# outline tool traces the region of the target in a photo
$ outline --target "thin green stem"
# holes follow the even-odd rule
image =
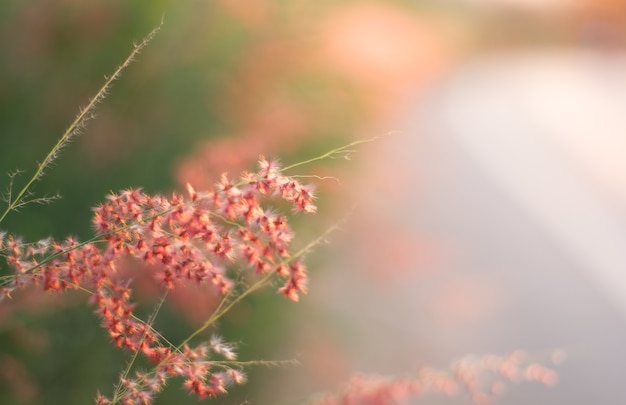
[[[231,301],[219,311],[215,311],[204,324],[190,335],[175,348],[179,350],[195,337],[204,331],[213,324],[233,307],[242,300],[253,292],[264,286],[272,277],[275,273],[270,272],[263,277]]]
[[[137,349],[133,354],[131,359],[122,374],[120,378],[120,383],[116,388],[112,401],[112,405],[113,404],[117,403],[121,397],[123,393],[124,389],[122,385],[122,380],[126,379],[141,350]],[[167,290],[162,296],[152,313],[148,320],[144,323],[151,328],[167,296]],[[143,335],[143,340],[145,340],[146,334]],[[139,346],[141,347],[144,341],[142,341]]]
[[[78,243],[74,246],[52,254],[44,258],[36,265],[26,270],[23,274],[31,273],[41,267],[53,260],[68,253],[81,248],[86,245],[94,243],[105,242],[104,237],[120,232],[124,231],[139,224],[166,214],[173,209],[168,209],[145,218],[141,221],[134,222],[104,233],[99,234],[89,239]],[[14,276],[13,275],[0,277],[0,281],[4,278],[8,280]],[[0,282],[0,286],[4,284]]]
[[[85,128],[86,122],[93,118],[93,112],[97,104],[106,98],[107,93],[113,81],[117,80],[134,59],[139,52],[150,42],[162,27],[163,22],[161,21],[160,25],[150,32],[140,43],[135,45],[132,51],[123,63],[119,65],[113,74],[107,78],[104,84],[90,100],[86,107],[80,109],[79,113],[41,163],[39,163],[36,172],[14,198],[9,201],[6,209],[0,217],[0,223],[13,210],[20,205],[22,199],[26,195],[33,184],[44,175],[45,171],[57,158],[61,149],[69,143],[73,137],[77,135],[81,130]]]
[[[263,360],[241,361],[231,360],[233,361],[206,360],[208,361],[195,361],[196,363],[201,364],[208,364],[215,367],[225,368],[242,367],[253,367],[262,366],[270,368],[270,367],[293,366],[298,366],[302,363],[295,359],[290,359],[288,360]]]
[[[274,272],[270,272],[259,280],[227,304],[225,304],[227,297],[224,298],[214,313],[205,322],[200,328],[195,331],[176,347],[176,350],[179,350],[190,341],[212,325],[238,303],[253,292],[261,288],[274,276]],[[320,235],[305,246],[296,253],[283,262],[288,263],[300,257],[325,240],[328,235],[336,230],[340,229],[340,225],[336,224],[327,229]]]
[[[281,171],[285,171],[290,170],[294,168],[312,163],[321,160],[334,158],[341,154],[344,158],[348,158],[350,153],[355,152],[349,148],[351,148],[362,144],[371,142],[377,140],[382,137],[393,133],[388,133],[383,135],[379,135],[371,138],[359,140],[354,141],[350,143],[329,151],[323,154],[304,161],[299,162],[282,168]]]

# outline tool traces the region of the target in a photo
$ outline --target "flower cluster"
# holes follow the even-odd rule
[[[308,405],[392,405],[405,403],[409,398],[430,393],[452,396],[463,390],[468,394],[472,402],[477,405],[490,405],[494,397],[504,392],[507,383],[517,383],[525,381],[533,381],[548,385],[556,384],[557,376],[555,371],[538,363],[528,363],[524,352],[517,350],[506,356],[489,355],[481,358],[467,357],[452,364],[450,371],[441,371],[428,367],[421,368],[416,375],[401,377],[387,377],[375,375],[360,374],[353,377],[339,395],[328,395]]]
[[[110,399],[99,393],[96,398],[96,404],[103,405],[118,403],[131,405],[138,404],[146,405],[151,403],[156,394],[161,391],[168,379],[173,376],[178,376],[184,379],[183,386],[191,393],[196,395],[200,398],[213,397],[227,392],[227,387],[234,384],[243,384],[246,380],[246,375],[240,370],[236,369],[211,361],[210,352],[217,354],[230,361],[235,360],[236,356],[231,346],[223,343],[219,337],[213,336],[209,345],[202,344],[193,349],[187,346],[177,352],[171,352],[150,372],[135,372],[135,378],[122,377],[114,399]],[[217,364],[219,364],[219,371],[214,370]]]
[[[200,397],[212,396],[224,392],[228,384],[245,380],[241,372],[230,369],[223,372],[212,372],[208,358],[209,349],[202,345],[193,349],[186,347],[180,350],[162,342],[160,335],[147,324],[134,316],[130,280],[123,278],[117,271],[119,261],[133,259],[150,265],[155,277],[166,290],[173,289],[184,280],[212,284],[223,296],[231,291],[235,283],[229,276],[229,267],[240,264],[265,277],[275,275],[285,280],[278,291],[295,302],[307,289],[307,274],[299,254],[293,255],[288,251],[294,235],[288,225],[287,217],[264,207],[266,199],[282,199],[292,203],[294,212],[316,212],[312,188],[282,174],[277,163],[261,158],[258,172],[244,172],[239,183],[222,176],[214,191],[197,192],[189,185],[187,195],[174,194],[170,197],[146,194],[139,189],[132,189],[108,196],[106,202],[94,209],[93,222],[96,238],[81,243],[71,237],[60,242],[49,239],[28,245],[15,236],[0,235],[0,249],[4,251],[8,265],[14,270],[14,274],[0,282],[0,295],[10,297],[12,290],[29,285],[37,285],[48,291],[60,291],[70,288],[80,288],[91,293],[91,302],[113,342],[119,347],[142,353],[158,365],[153,373],[122,380],[125,403],[150,403],[149,399],[164,383],[168,376],[186,377],[185,387]],[[234,358],[234,353],[218,340],[211,340],[211,350],[228,359]],[[107,403],[105,397],[99,396],[98,403]]]

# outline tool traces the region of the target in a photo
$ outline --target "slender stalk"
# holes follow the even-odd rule
[[[195,337],[201,333],[213,324],[233,307],[247,296],[265,285],[272,277],[275,273],[271,272],[263,277],[234,299],[219,311],[217,311],[208,319],[205,322],[202,326],[191,334],[175,348],[179,350]]]
[[[123,63],[119,65],[113,74],[108,77],[105,76],[106,80],[104,84],[90,100],[86,107],[80,109],[79,113],[41,163],[39,163],[36,172],[14,198],[9,201],[6,209],[0,217],[0,223],[13,210],[20,205],[21,201],[28,192],[32,185],[44,175],[47,168],[57,159],[62,148],[68,144],[72,138],[79,134],[81,130],[85,128],[87,122],[93,118],[93,112],[98,104],[106,98],[109,89],[114,81],[118,79],[122,73],[131,63],[139,53],[154,37],[162,27],[163,21],[154,29],[139,43],[135,45],[132,51]]]
[[[358,145],[371,142],[376,140],[384,136],[394,134],[392,132],[385,134],[376,136],[371,138],[359,140],[354,141],[348,144],[329,151],[323,154],[304,161],[299,162],[282,168],[281,169],[283,172],[294,168],[312,163],[316,161],[335,158],[339,155],[345,158],[349,158],[350,153],[355,152],[351,148]]]
[[[116,388],[112,402],[114,404],[118,402],[122,395],[124,390],[122,384],[122,380],[126,379],[131,370],[133,365],[137,359],[139,354],[142,351],[138,348],[134,353],[131,359],[122,374],[120,378],[120,384]],[[148,320],[144,323],[151,328],[167,296],[167,290],[162,296],[159,301]],[[145,334],[143,339],[145,341]]]
[[[137,222],[133,222],[107,232],[99,234],[91,238],[76,244],[76,245],[66,249],[49,255],[39,261],[38,264],[27,269],[23,274],[28,274],[33,272],[42,267],[51,261],[68,253],[81,248],[86,245],[103,242],[106,242],[105,237],[128,229],[141,223],[138,220]],[[144,222],[166,214],[172,210],[168,209],[143,219]],[[1,286],[9,282],[13,275],[7,276],[0,276],[0,286]]]
[[[259,280],[231,301],[226,305],[223,305],[224,300],[222,302],[212,316],[208,318],[202,326],[190,335],[175,348],[179,350],[186,344],[213,324],[233,307],[247,296],[261,288],[274,276],[274,272],[270,272]],[[328,235],[336,230],[340,229],[340,225],[336,224],[327,229],[320,235],[285,261],[287,264],[300,257],[322,242]]]

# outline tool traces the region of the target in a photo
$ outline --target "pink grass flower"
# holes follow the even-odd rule
[[[492,404],[495,396],[504,392],[507,383],[516,382],[533,381],[552,386],[558,377],[555,371],[537,363],[526,363],[524,353],[518,350],[507,356],[490,355],[483,357],[469,357],[453,362],[449,370],[438,370],[428,367],[422,367],[416,374],[397,377],[387,377],[375,375],[356,374],[337,395],[326,395],[308,404],[311,405],[394,405],[404,403],[411,398],[431,393],[453,396],[462,391],[466,392],[472,402],[477,405],[487,405]],[[501,374],[503,368],[508,371]]]
[[[141,353],[156,364],[156,374],[139,374],[121,381],[123,392],[120,403],[149,404],[168,378],[175,376],[183,377],[185,388],[202,398],[225,393],[229,384],[245,382],[244,373],[227,367],[217,371],[211,370],[208,347],[201,345],[193,349],[185,347],[182,353],[173,351],[150,326],[135,318],[131,282],[117,272],[118,262],[132,260],[149,264],[158,283],[168,291],[187,281],[212,285],[222,296],[230,292],[235,283],[229,276],[227,269],[239,264],[252,270],[252,274],[274,274],[286,282],[278,291],[294,302],[307,292],[307,273],[300,258],[290,256],[289,249],[293,236],[287,218],[261,205],[267,198],[282,199],[292,203],[294,211],[315,212],[312,189],[281,173],[277,162],[260,158],[258,173],[243,173],[241,182],[236,183],[223,175],[214,190],[197,191],[189,184],[186,195],[173,194],[169,197],[145,194],[141,189],[129,189],[107,196],[106,201],[93,209],[92,225],[98,239],[90,242],[82,243],[70,237],[63,241],[47,239],[28,246],[18,237],[0,234],[0,242],[14,275],[0,287],[0,295],[9,296],[14,289],[33,284],[49,291],[61,291],[71,288],[81,288],[91,292],[90,302],[113,343],[118,347]],[[237,359],[233,347],[215,337],[210,340],[209,351],[230,361]],[[95,403],[106,404],[109,400],[98,393]]]

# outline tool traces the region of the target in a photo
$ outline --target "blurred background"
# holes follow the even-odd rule
[[[64,198],[49,206],[31,206],[6,218],[1,227],[33,241],[48,236],[89,238],[91,210],[111,190],[141,186],[149,192],[170,192],[190,181],[196,188],[209,187],[224,170],[235,174],[253,165],[260,153],[294,163],[356,139],[392,133],[359,149],[350,162],[332,162],[307,168],[312,173],[340,178],[320,182],[320,218],[297,217],[296,230],[304,242],[347,215],[342,232],[308,259],[311,276],[310,294],[296,306],[268,290],[242,303],[219,326],[226,339],[239,342],[241,359],[299,359],[300,367],[250,370],[250,383],[214,403],[292,404],[314,392],[337,388],[356,371],[405,374],[424,364],[445,368],[450,360],[467,354],[506,353],[521,347],[533,358],[548,363],[553,349],[565,349],[569,360],[559,368],[560,384],[549,388],[528,384],[509,389],[500,404],[619,403],[626,401],[623,379],[626,360],[626,279],[623,274],[626,261],[626,135],[626,3],[620,0],[472,0],[305,1],[251,0],[140,1],[6,0],[0,4],[0,172],[27,171],[15,183],[22,184],[83,105],[144,35],[165,19],[163,30],[115,85],[82,136],[78,137],[35,190],[39,195],[60,193]],[[107,393],[127,359],[110,345],[82,295],[47,296],[26,291],[0,307],[0,404],[90,404],[97,389]],[[184,338],[210,311],[215,300],[204,291],[189,289],[174,297],[157,322],[175,340]],[[198,404],[173,381],[157,403]],[[150,304],[152,287],[137,275],[137,297]],[[457,398],[423,398],[415,403],[469,403],[462,395]]]

